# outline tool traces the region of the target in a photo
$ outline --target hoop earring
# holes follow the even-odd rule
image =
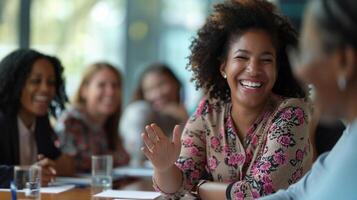
[[[344,75],[340,74],[339,76],[338,74],[337,84],[340,90],[341,91],[345,91],[347,85],[347,81]]]

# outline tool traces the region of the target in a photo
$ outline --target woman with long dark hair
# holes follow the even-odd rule
[[[0,160],[1,170],[0,185],[3,187],[8,187],[13,175],[12,171],[14,165],[30,165],[38,162],[42,168],[42,180],[45,185],[56,175],[56,167],[58,174],[66,174],[68,170],[65,163],[67,159],[54,144],[55,134],[49,122],[49,113],[55,116],[55,113],[64,109],[64,105],[67,100],[63,78],[62,76],[63,68],[59,60],[55,57],[49,56],[30,49],[19,49],[6,56],[0,63],[0,131]]]

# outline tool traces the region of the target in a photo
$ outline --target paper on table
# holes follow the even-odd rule
[[[50,193],[55,194],[63,192],[71,189],[75,187],[75,185],[64,185],[60,186],[55,186],[45,187],[41,187],[40,192],[41,193]],[[3,191],[10,192],[10,189],[0,189],[0,191]],[[23,190],[19,190],[18,192],[24,192]]]
[[[60,186],[54,186],[46,187],[42,187],[40,190],[41,193],[60,193],[71,189],[75,187],[75,185],[64,185]]]
[[[159,196],[160,198],[160,193],[158,192],[139,191],[135,191],[119,190],[106,190],[106,191],[96,194],[95,197],[110,198],[130,199],[149,200],[153,200],[158,198]]]

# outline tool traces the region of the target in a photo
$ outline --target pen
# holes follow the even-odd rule
[[[10,187],[10,188],[12,200],[17,200],[16,187],[13,180],[12,182],[11,180]]]

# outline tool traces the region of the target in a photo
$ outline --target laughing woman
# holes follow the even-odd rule
[[[13,165],[30,165],[38,162],[42,167],[42,176],[43,184],[47,184],[56,174],[56,166],[58,174],[65,174],[69,171],[66,166],[67,157],[60,152],[54,145],[54,138],[55,134],[49,122],[48,112],[54,115],[55,111],[62,110],[67,99],[65,92],[63,77],[62,76],[63,68],[60,62],[57,58],[45,55],[36,51],[29,49],[21,49],[13,52],[6,56],[0,63],[0,131],[0,187],[9,187],[9,182],[13,177]]]
[[[202,100],[195,113],[188,121],[182,133],[175,126],[173,140],[169,140],[157,125],[151,124],[142,135],[145,145],[142,150],[152,162],[154,167],[153,185],[168,197],[196,194],[202,199],[252,199],[272,193],[297,181],[310,168],[312,155],[308,134],[308,124],[310,113],[307,104],[304,100],[305,94],[293,77],[285,51],[287,46],[294,46],[297,42],[295,31],[286,20],[276,12],[273,5],[267,1],[253,0],[237,0],[216,5],[213,13],[199,31],[191,46],[190,64],[197,86],[205,91],[207,97]]]
[[[79,173],[90,172],[91,166],[91,155],[109,154],[113,155],[113,160],[114,166],[125,165],[129,163],[129,156],[124,148],[118,133],[118,125],[121,112],[121,75],[115,67],[107,63],[96,63],[89,66],[84,74],[78,90],[74,98],[73,107],[67,110],[61,117],[56,127],[56,131],[60,138],[61,143],[60,145],[63,152],[71,157],[74,162],[71,166],[73,173]]]

